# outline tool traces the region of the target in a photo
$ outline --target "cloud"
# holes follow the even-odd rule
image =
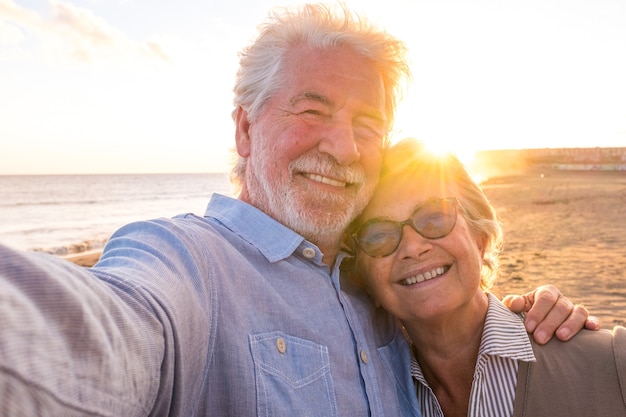
[[[155,41],[147,41],[144,45],[142,49],[147,55],[152,56],[158,57],[164,61],[171,61],[171,59],[168,55],[164,50],[163,45],[162,45]]]
[[[115,29],[86,9],[77,7],[70,4],[58,1],[52,1],[53,17],[50,23],[61,31],[66,31],[66,33],[75,40],[78,40],[92,46],[95,49],[102,47],[110,47],[123,40],[122,36]]]
[[[24,37],[19,28],[13,25],[0,22],[0,45],[5,45],[9,46],[12,45],[16,45],[23,41]]]
[[[14,33],[16,28],[34,37],[46,55],[51,54],[56,57],[63,55],[71,57],[74,61],[85,62],[108,60],[124,61],[130,58],[143,59],[147,56],[161,62],[170,62],[171,58],[164,45],[155,40],[140,41],[134,40],[127,36],[119,29],[111,25],[88,9],[57,0],[50,0],[48,4],[49,8],[49,16],[19,5],[12,0],[0,0],[0,23],[5,22],[0,28],[0,42],[9,37],[14,43],[19,37]]]
[[[15,40],[16,37],[22,37],[15,34],[16,30],[16,26],[36,28],[42,25],[41,17],[36,13],[16,5],[12,0],[0,0],[0,24],[2,24],[3,32],[10,29],[13,36],[11,40]]]

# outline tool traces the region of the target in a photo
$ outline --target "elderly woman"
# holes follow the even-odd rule
[[[597,332],[584,330],[566,344],[555,340],[543,346],[537,344],[527,335],[521,317],[505,308],[489,290],[497,274],[502,235],[494,208],[455,156],[436,157],[425,151],[419,142],[409,139],[396,144],[388,153],[377,190],[369,205],[352,227],[350,235],[356,256],[353,278],[366,287],[375,301],[399,319],[412,343],[414,357],[411,366],[423,417],[438,416],[626,416],[626,329],[619,327]]]

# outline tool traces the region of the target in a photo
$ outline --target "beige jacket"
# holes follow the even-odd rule
[[[532,343],[537,362],[520,362],[513,417],[539,417],[544,416],[583,417],[617,417],[626,416],[626,327],[615,327],[613,331],[603,330],[597,332],[584,330],[570,341],[564,343],[554,339],[543,346]]]

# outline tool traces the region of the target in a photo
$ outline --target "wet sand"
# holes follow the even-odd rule
[[[590,172],[537,171],[524,175],[495,178],[483,183],[483,189],[496,208],[502,222],[504,233],[504,250],[501,260],[501,275],[492,291],[499,296],[530,291],[539,285],[550,283],[556,285],[568,298],[587,307],[592,314],[601,318],[603,326],[609,328],[617,324],[626,325],[626,172]]]

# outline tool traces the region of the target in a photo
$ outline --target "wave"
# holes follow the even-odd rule
[[[105,202],[114,201],[114,200],[68,200],[64,201],[46,201],[36,202],[30,201],[26,202],[0,203],[0,207],[6,207],[4,208],[13,207],[20,207],[43,206],[64,206],[69,204],[84,205],[92,205],[101,203]]]
[[[91,240],[85,240],[81,242],[74,243],[67,245],[35,248],[29,249],[34,252],[42,252],[59,256],[64,256],[102,250],[108,239],[93,239]]]
[[[134,195],[131,197],[125,196],[117,198],[107,198],[101,197],[96,200],[92,199],[62,199],[38,201],[4,201],[0,202],[0,208],[5,208],[34,207],[80,205],[91,206],[101,204],[113,204],[117,203],[132,204],[133,202],[160,201],[170,200],[177,201],[204,198],[208,199],[207,193],[201,193],[193,194],[185,193],[183,194],[171,194],[159,195],[149,194],[142,196]]]

